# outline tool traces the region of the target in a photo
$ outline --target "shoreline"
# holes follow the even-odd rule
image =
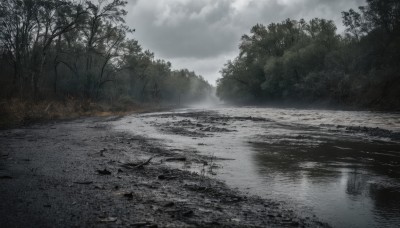
[[[89,100],[69,99],[65,101],[53,100],[46,100],[36,103],[29,101],[24,101],[17,99],[11,100],[0,100],[1,105],[0,110],[0,130],[4,130],[16,128],[26,127],[37,124],[46,124],[56,122],[71,121],[83,118],[94,117],[106,117],[119,116],[121,117],[138,113],[157,112],[177,108],[176,106],[168,104],[140,103],[125,103],[115,102],[113,105],[106,102],[94,102]]]
[[[0,164],[1,184],[0,195],[2,203],[0,207],[0,223],[7,227],[38,226],[42,227],[99,226],[124,227],[128,226],[139,227],[183,227],[204,226],[255,227],[264,226],[325,227],[329,225],[320,222],[315,218],[302,218],[273,201],[250,196],[228,187],[224,183],[205,176],[173,168],[167,164],[167,158],[176,158],[180,155],[175,151],[164,148],[157,141],[137,135],[112,130],[107,122],[119,117],[87,117],[68,121],[35,124],[22,128],[0,130],[0,146],[1,151]],[[205,159],[194,153],[188,153],[184,158],[191,162],[201,162]]]

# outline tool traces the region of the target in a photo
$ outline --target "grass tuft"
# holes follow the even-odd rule
[[[104,102],[94,102],[90,100],[84,100],[72,98],[69,98],[63,101],[49,100],[35,102],[18,99],[4,100],[0,101],[0,128],[8,128],[18,126],[28,125],[34,123],[52,120],[64,120],[78,118],[78,117],[97,116],[103,117],[107,116],[124,115],[132,113],[155,111],[163,109],[158,104],[139,104],[132,101],[128,102],[124,101],[118,101],[111,104]]]

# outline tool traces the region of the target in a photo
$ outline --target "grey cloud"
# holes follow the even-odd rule
[[[365,0],[234,0],[137,0],[129,1],[127,22],[129,26],[136,29],[134,36],[145,48],[155,52],[157,57],[164,58],[181,67],[182,63],[188,64],[184,68],[195,69],[199,73],[214,81],[223,65],[220,60],[225,58],[232,57],[232,53],[236,53],[242,35],[249,32],[250,28],[257,23],[268,24],[274,22],[279,22],[287,18],[298,19],[303,18],[308,20],[317,17],[334,20],[339,27],[339,31],[344,29],[341,23],[341,11],[350,9],[364,4]],[[214,68],[214,72],[208,70]],[[214,66],[205,66],[209,64]]]
[[[190,65],[189,69],[194,71],[198,74],[202,75],[205,79],[209,80],[209,82],[214,84],[217,79],[220,75],[218,73],[224,64],[230,59],[234,58],[237,52],[232,52],[230,53],[212,57],[206,58],[189,58],[185,57],[181,58],[173,58],[169,60],[173,63],[173,67],[177,69],[184,68],[188,68]]]
[[[231,22],[225,18],[230,15],[230,4],[226,1],[220,1],[216,4],[211,1],[209,3],[205,2],[195,1],[184,3],[171,1],[171,3],[161,5],[152,8],[150,3],[139,1],[129,14],[127,22],[132,21],[132,26],[138,29],[135,35],[138,39],[143,41],[144,44],[164,57],[208,57],[220,54],[222,52],[231,50],[231,47],[236,43],[235,37],[238,33],[230,27],[225,25]]]

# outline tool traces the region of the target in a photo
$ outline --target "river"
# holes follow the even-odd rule
[[[142,114],[127,116],[115,123],[115,128],[146,136],[161,141],[165,147],[182,151],[192,151],[213,157],[209,162],[206,173],[204,166],[193,164],[172,164],[181,168],[211,176],[224,181],[230,186],[244,192],[281,202],[285,207],[289,207],[304,216],[314,216],[334,227],[400,227],[400,113],[393,113],[358,111],[308,110],[294,109],[242,107],[241,108],[223,107],[202,109],[196,108],[181,109],[167,112]]]

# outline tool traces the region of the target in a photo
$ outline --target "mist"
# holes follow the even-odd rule
[[[400,222],[400,102],[400,2],[391,0],[294,0],[248,0],[204,0],[137,0],[133,1],[113,0],[1,0],[0,8],[0,227],[289,227],[396,227]]]

